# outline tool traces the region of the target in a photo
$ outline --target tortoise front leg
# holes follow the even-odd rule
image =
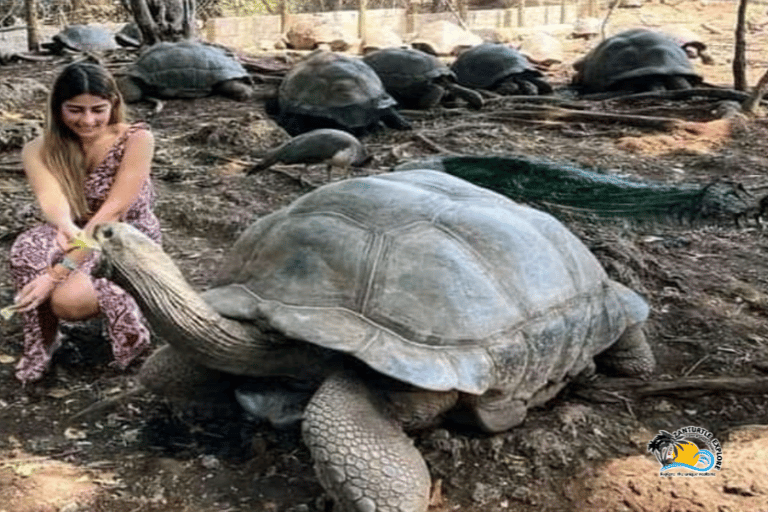
[[[233,386],[230,376],[219,371],[205,367],[196,363],[168,345],[164,345],[151,354],[143,364],[138,373],[138,381],[145,388],[158,395],[173,399],[188,401],[207,401],[229,392]]]
[[[302,427],[303,437],[313,457],[315,470],[320,482],[333,499],[339,512],[426,512],[429,502],[430,478],[425,461],[397,422],[385,412],[386,406],[357,378],[344,374],[334,374],[323,383],[306,408]]]

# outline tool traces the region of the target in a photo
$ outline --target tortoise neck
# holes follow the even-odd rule
[[[164,254],[164,262],[153,261],[150,272],[116,266],[116,281],[133,296],[155,332],[175,349],[201,365],[231,374],[259,377],[279,375],[295,376],[298,370],[320,378],[337,367],[339,357],[336,353],[298,341],[290,341],[280,334],[251,322],[239,321],[224,317],[211,307],[191,286],[168,256]]]
[[[132,272],[125,268],[120,268],[118,281],[133,296],[155,332],[177,350],[205,366],[226,372],[240,373],[241,367],[266,356],[267,346],[259,343],[261,332],[256,325],[224,318],[207,304],[185,279],[174,265],[169,268],[166,264],[165,268],[152,267],[152,272]]]

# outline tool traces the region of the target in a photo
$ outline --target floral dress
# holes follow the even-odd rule
[[[97,296],[100,312],[105,320],[115,362],[122,370],[150,346],[150,335],[136,302],[121,288],[104,278],[92,279]],[[15,288],[19,290],[54,263],[59,262],[65,254],[56,241],[57,229],[48,223],[26,230],[15,240],[10,253],[10,266]],[[24,343],[23,355],[16,367],[16,378],[25,383],[39,380],[49,366],[53,353],[58,347],[58,340],[51,346],[46,346],[43,335],[39,308],[22,314]],[[85,191],[90,211],[96,212],[105,201],[123,157],[126,143],[132,133],[149,128],[143,123],[134,123],[112,146],[104,159],[86,178]],[[147,180],[142,187],[139,196],[120,220],[131,224],[160,244],[161,234],[158,220],[152,211],[154,193],[151,181]],[[90,274],[98,259],[97,253],[93,253],[79,266],[78,271]]]

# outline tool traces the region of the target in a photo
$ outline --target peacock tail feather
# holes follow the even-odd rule
[[[574,166],[515,156],[446,156],[408,162],[397,166],[394,170],[431,169],[442,171],[504,195],[514,200],[547,210],[556,215],[565,215],[688,223],[736,223],[751,216],[759,218],[761,202],[739,184],[717,180],[707,184],[671,184],[649,181],[634,180],[593,170],[587,170]]]

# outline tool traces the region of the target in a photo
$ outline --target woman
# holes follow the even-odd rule
[[[124,105],[113,78],[103,67],[88,63],[75,63],[66,67],[56,79],[49,98],[45,133],[25,145],[22,151],[23,167],[47,223],[22,233],[13,244],[10,255],[11,272],[17,291],[14,308],[23,315],[24,353],[16,368],[16,377],[24,383],[40,380],[50,364],[53,352],[58,348],[57,329],[59,322],[85,320],[100,314],[104,316],[116,364],[123,369],[150,346],[149,334],[136,304],[125,291],[105,279],[92,279],[90,272],[98,257],[89,250],[72,244],[77,234],[90,235],[97,224],[112,221],[128,221],[159,243],[161,237],[158,220],[151,211],[153,193],[149,175],[154,146],[153,137],[144,124],[125,124]]]

